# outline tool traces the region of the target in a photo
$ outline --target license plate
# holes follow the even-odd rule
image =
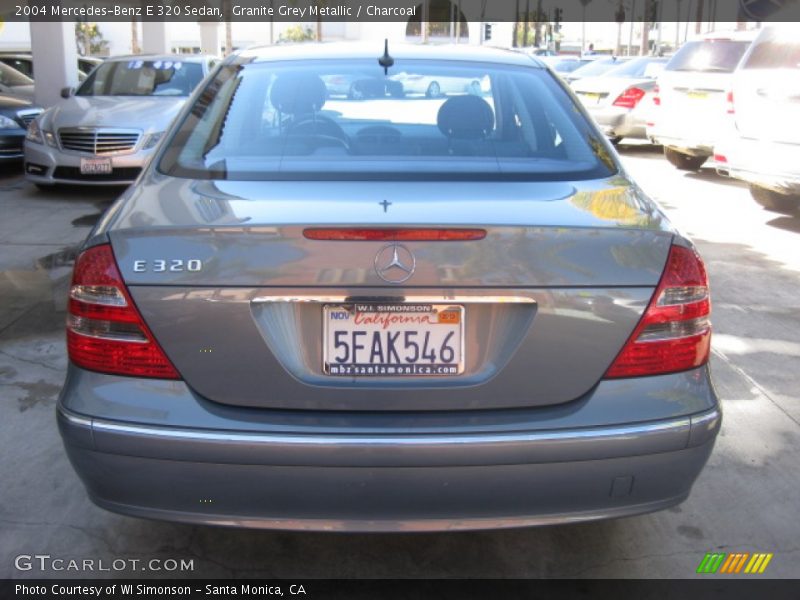
[[[80,173],[86,175],[93,175],[112,174],[112,163],[110,158],[81,158],[80,165]]]
[[[601,95],[596,93],[584,93],[580,95],[582,99],[585,104],[599,104],[601,97]]]
[[[464,309],[462,305],[437,304],[381,303],[353,303],[349,304],[324,305],[323,310],[323,372],[332,376],[387,377],[453,376],[462,373],[464,368],[464,351],[463,347]]]

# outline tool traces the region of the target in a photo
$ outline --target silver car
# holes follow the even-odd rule
[[[326,44],[248,50],[229,57],[192,97],[136,185],[128,188],[88,238],[76,263],[69,294],[67,336],[70,364],[56,414],[67,452],[95,504],[110,510],[140,517],[233,526],[295,529],[396,531],[506,527],[618,517],[662,509],[683,502],[708,458],[721,423],[720,405],[709,379],[710,308],[707,273],[697,252],[629,178],[612,148],[556,76],[541,63],[521,54],[485,48],[404,46]],[[379,80],[400,71],[488,82],[486,95],[458,94],[422,103],[410,97],[331,98],[324,78],[344,71],[366,71]]]
[[[656,75],[662,70],[668,59],[656,57],[641,57],[624,62],[602,75],[593,77],[584,77],[573,82],[572,88],[601,129],[614,144],[625,138],[646,138],[646,123],[651,110]]]
[[[201,56],[167,55],[136,55],[108,59],[96,68],[73,94],[68,89],[61,92],[65,99],[41,115],[29,127],[25,147],[25,175],[28,180],[45,189],[56,184],[101,185],[118,184],[127,185],[135,180],[166,130],[190,94],[208,72],[212,58]]]

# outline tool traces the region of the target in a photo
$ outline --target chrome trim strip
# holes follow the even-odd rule
[[[69,411],[59,404],[57,408],[58,412],[63,418],[66,421],[71,425],[82,427],[92,427],[92,419],[84,417],[70,411]]]
[[[717,409],[712,409],[711,411],[697,415],[691,416],[691,424],[692,428],[705,426],[713,422],[721,417],[721,412]]]
[[[494,517],[412,518],[348,520],[338,519],[288,518],[230,515],[169,510],[135,506],[113,502],[93,495],[92,500],[99,506],[113,512],[151,519],[209,525],[258,529],[321,532],[434,532],[516,528],[533,526],[562,525],[588,522],[597,520],[630,516],[662,510],[683,502],[689,494],[683,494],[651,502],[602,508],[595,510],[531,515]]]
[[[71,153],[99,157],[108,157],[135,153],[144,139],[143,130],[139,129],[122,128],[89,126],[80,126],[76,127],[66,127],[60,128],[54,131],[59,150],[66,153]],[[104,152],[98,152],[98,137],[101,135],[116,135],[132,137],[137,136],[132,144],[125,144],[127,148]],[[92,151],[85,149],[78,149],[74,147],[65,147],[62,141],[62,134],[87,136],[92,135]],[[89,142],[88,137],[80,143],[86,146]]]
[[[506,303],[519,304],[536,304],[536,300],[530,297],[522,296],[514,296],[456,295],[392,295],[391,290],[387,290],[386,296],[382,294],[374,300],[384,302],[435,303],[484,304],[502,304]],[[336,303],[371,302],[370,296],[376,293],[363,296],[351,296],[340,294],[323,295],[317,294],[303,296],[299,295],[290,296],[286,295],[260,296],[252,299],[250,303]]]
[[[127,424],[101,419],[86,420],[59,405],[58,410],[68,422],[83,425],[90,423],[94,431],[152,437],[161,440],[181,440],[215,442],[229,442],[253,444],[275,444],[313,447],[333,445],[340,447],[394,447],[399,445],[406,447],[448,447],[475,444],[492,444],[496,445],[554,441],[558,442],[603,440],[617,438],[629,438],[642,435],[675,432],[686,430],[690,427],[692,417],[688,416],[663,421],[621,426],[593,428],[563,431],[555,430],[536,432],[516,432],[489,434],[484,433],[451,435],[447,434],[390,435],[383,436],[346,435],[277,434],[273,433],[265,434],[189,429],[175,429],[145,425]],[[718,417],[717,410],[712,413]]]

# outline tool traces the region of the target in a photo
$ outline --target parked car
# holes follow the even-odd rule
[[[58,404],[58,420],[67,452],[95,504],[134,516],[230,526],[330,530],[422,530],[506,527],[616,517],[663,509],[684,501],[712,449],[722,418],[707,368],[710,335],[708,280],[699,254],[630,179],[610,145],[553,73],[528,55],[478,47],[391,46],[387,68],[378,64],[384,44],[257,47],[229,56],[184,108],[142,175],[93,231],[77,259],[71,284],[67,332],[70,366]],[[461,94],[435,100],[329,98],[324,82],[327,75],[358,70],[385,78],[384,69],[446,80],[487,81],[487,96]]]
[[[585,77],[573,82],[572,88],[606,136],[615,144],[627,137],[646,139],[646,124],[651,104],[650,99],[655,86],[655,78],[667,62],[667,58],[649,57],[640,57],[623,63],[600,76],[594,77]]]
[[[1,62],[0,63],[0,93],[7,94],[30,100],[33,100],[34,94],[34,84],[33,80],[11,67]]]
[[[72,96],[70,90],[62,91],[65,99],[39,116],[29,127],[25,147],[25,173],[28,180],[45,189],[55,184],[103,185],[128,185],[136,178],[167,128],[188,97],[209,70],[210,57],[195,55],[135,55],[108,59],[93,71]]]
[[[328,97],[343,96],[353,99],[375,98],[387,96],[400,97],[404,92],[402,83],[389,80],[384,77],[376,78],[371,74],[357,73],[338,73],[326,75],[323,80],[326,86]]]
[[[600,55],[584,55],[585,64],[578,68],[562,76],[566,82],[571,84],[580,79],[586,77],[595,77],[600,76],[619,66],[629,59],[628,57],[602,56]]]
[[[482,94],[481,80],[476,77],[466,82],[463,77],[445,77],[439,74],[429,74],[421,72],[410,73],[406,72],[401,72],[391,76],[389,80],[402,85],[402,94],[423,95],[429,98],[436,98],[450,94],[462,94],[469,93],[477,95]]]
[[[669,61],[657,81],[656,105],[651,126],[647,130],[647,136],[655,143],[663,145],[665,158],[678,169],[694,171],[699,169],[713,153],[714,145],[727,134],[730,125],[726,113],[727,92],[730,88],[732,72],[756,35],[750,31],[738,32],[715,32],[684,44]]]
[[[42,108],[23,98],[16,96],[4,94],[0,94],[0,164],[9,161],[17,161],[23,157],[23,143],[25,138],[27,126],[42,112]]]
[[[6,53],[2,52],[0,55],[0,61],[13,68],[30,78],[33,79],[34,75],[33,59],[30,54],[20,53]],[[103,63],[102,59],[87,57],[78,57],[78,75],[79,81],[83,81],[91,70],[98,64]]]
[[[753,198],[765,208],[781,211],[792,210],[800,207],[800,26],[787,24],[771,24],[762,30],[743,58],[733,76],[728,101],[728,110],[736,129],[715,148],[715,161],[729,175],[749,183]]]
[[[103,58],[84,56],[80,56],[78,59],[78,68],[83,74],[87,75],[97,66],[104,62]]]

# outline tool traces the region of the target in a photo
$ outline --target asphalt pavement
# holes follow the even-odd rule
[[[165,576],[295,578],[334,577],[606,577],[691,578],[707,552],[762,552],[775,554],[763,577],[800,578],[800,395],[800,289],[800,214],[784,215],[762,210],[742,184],[720,177],[707,168],[696,174],[677,171],[664,160],[659,149],[645,145],[622,145],[623,162],[644,189],[659,202],[673,223],[695,240],[708,265],[713,297],[713,377],[724,406],[723,428],[712,456],[687,502],[670,510],[643,516],[587,524],[479,532],[402,534],[295,533],[210,528],[140,520],[111,514],[92,505],[67,461],[56,427],[54,407],[67,365],[63,331],[66,286],[77,246],[117,194],[116,189],[42,193],[11,170],[0,174],[0,531],[0,577]],[[118,559],[142,561],[121,571],[17,570],[18,556],[39,554],[65,559],[102,561],[106,568]],[[192,570],[168,571],[169,559],[192,561]],[[147,571],[151,558],[163,561]]]

